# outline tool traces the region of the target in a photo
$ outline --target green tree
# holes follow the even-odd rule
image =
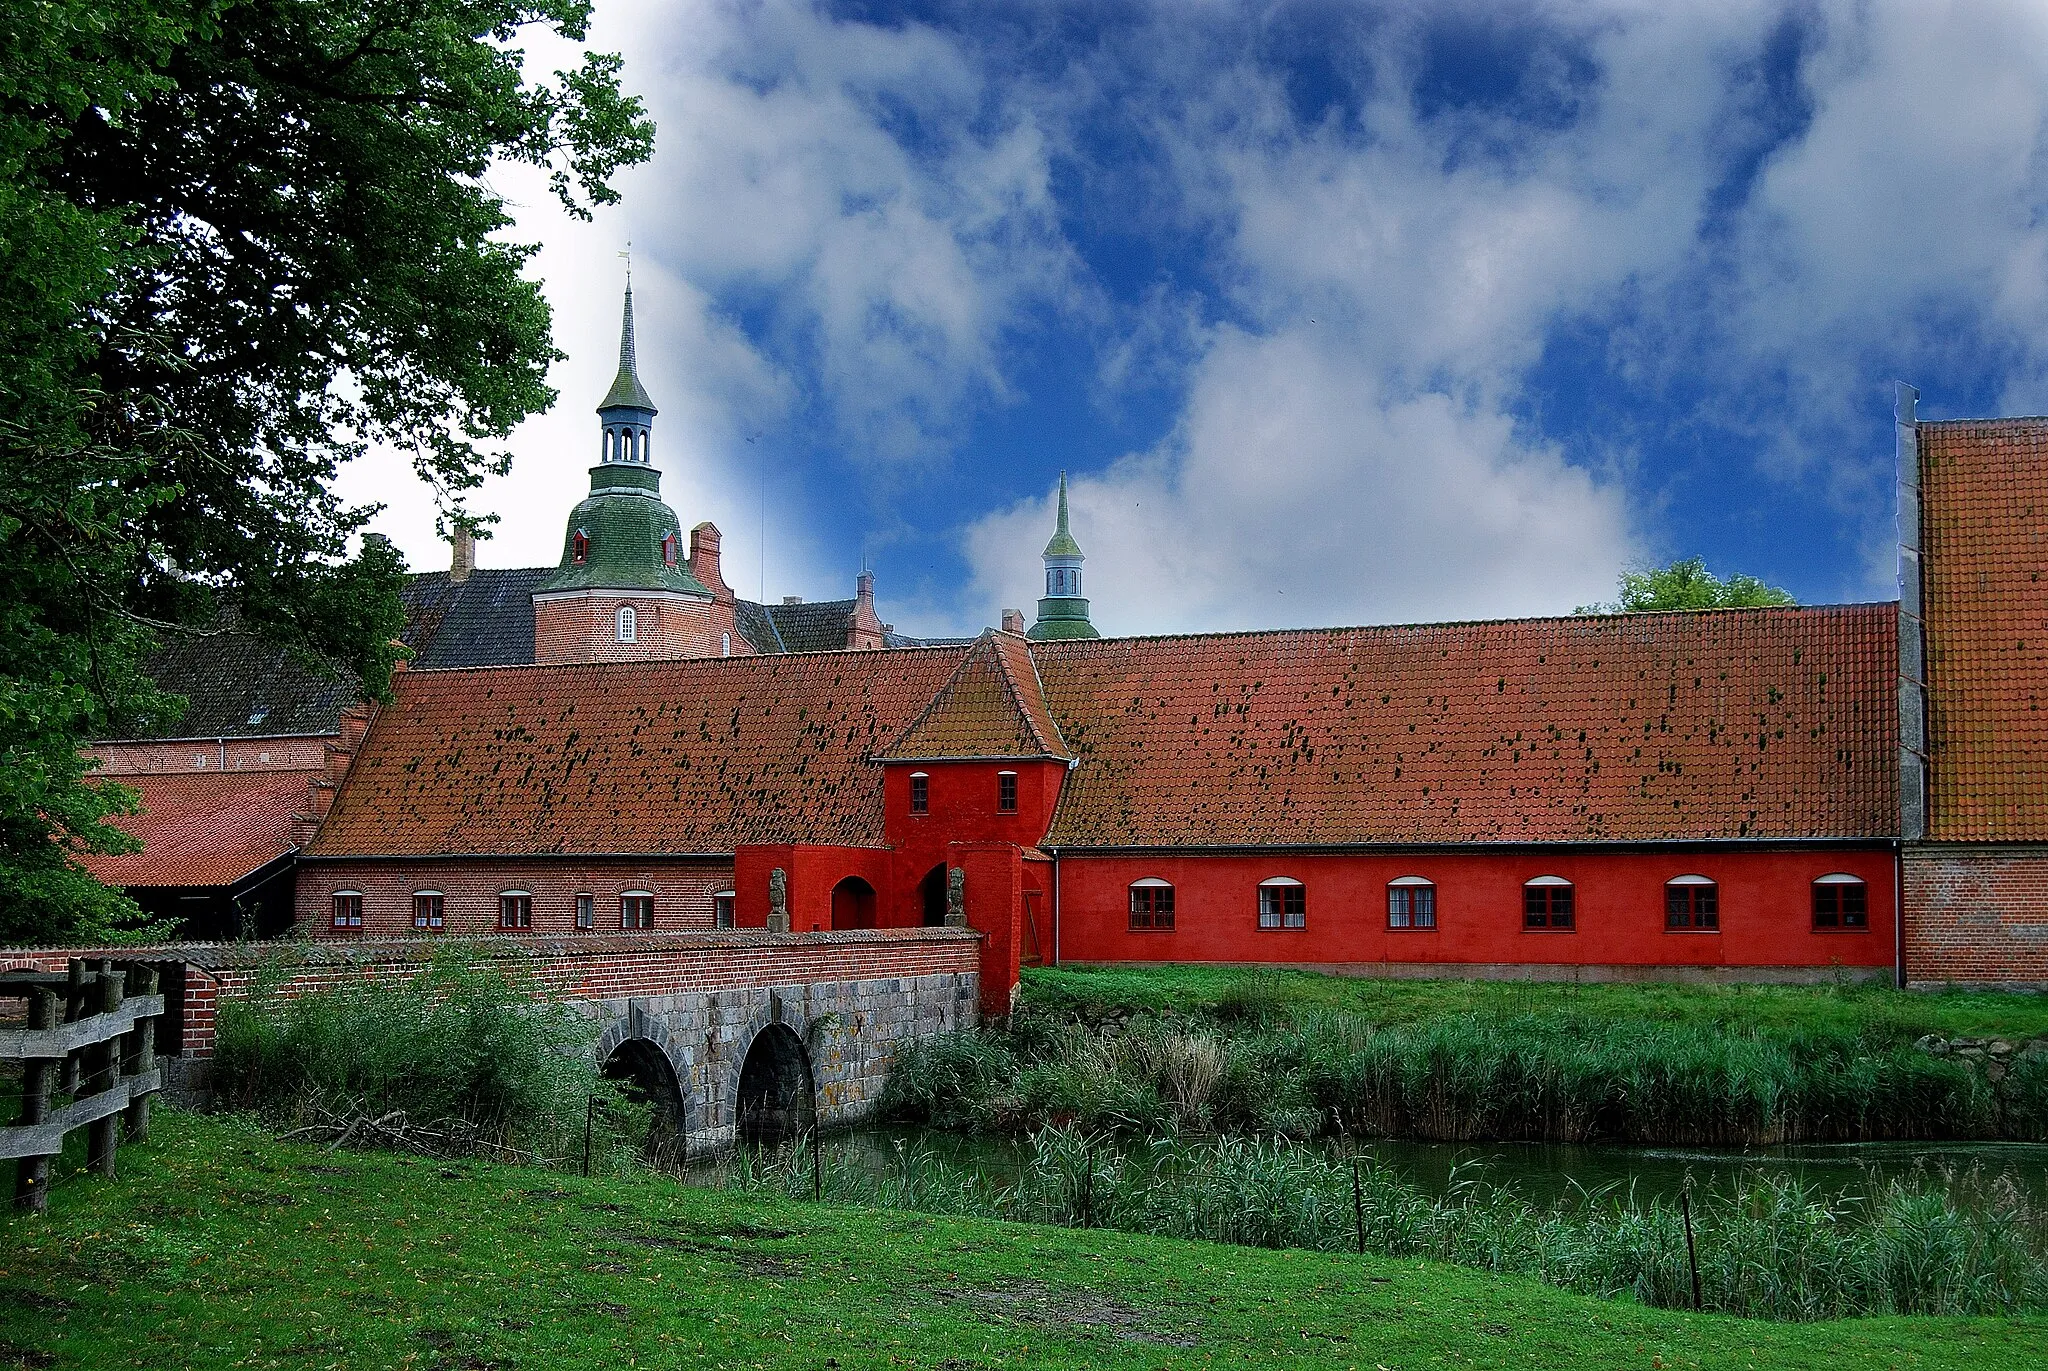
[[[583,39],[591,5],[574,0],[45,0],[0,8],[0,547],[0,926],[0,939],[105,936],[133,919],[133,906],[89,880],[74,858],[127,844],[108,820],[133,804],[132,793],[95,780],[81,744],[165,722],[175,710],[143,670],[156,634],[207,631],[229,614],[383,696],[388,690],[403,565],[386,542],[360,536],[374,509],[346,507],[331,490],[337,468],[375,442],[407,449],[449,518],[471,519],[463,494],[508,463],[500,443],[518,421],[552,403],[550,317],[488,171],[504,161],[541,167],[572,213],[615,200],[609,177],[650,153],[652,130],[638,102],[619,91],[617,56],[596,54],[549,80],[527,81],[516,41],[530,27]]]
[[[1738,574],[1723,579],[1712,574],[1701,557],[1675,561],[1667,566],[1630,569],[1620,573],[1617,602],[1578,607],[1574,612],[1581,615],[1673,611],[1693,611],[1742,607],[1794,606],[1798,603],[1790,594],[1755,577]]]

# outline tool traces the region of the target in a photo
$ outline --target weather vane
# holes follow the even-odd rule
[[[626,285],[629,290],[631,286],[631,243],[628,239],[625,249],[617,254],[626,262]]]

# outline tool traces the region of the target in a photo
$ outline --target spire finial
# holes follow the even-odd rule
[[[1066,473],[1062,470],[1059,477],[1058,496],[1058,509],[1057,532],[1063,534],[1069,533],[1069,523]]]

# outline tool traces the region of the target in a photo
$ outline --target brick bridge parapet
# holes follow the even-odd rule
[[[953,927],[775,934],[756,929],[535,938],[442,938],[316,942],[181,944],[118,948],[0,950],[0,970],[28,967],[61,972],[69,958],[104,956],[159,963],[166,974],[167,1011],[163,1037],[173,1087],[186,1096],[203,1096],[220,1004],[247,995],[260,978],[272,978],[286,994],[362,979],[404,979],[457,948],[471,964],[500,966],[591,1016],[600,1064],[635,1039],[660,1051],[680,1087],[686,1139],[691,1152],[722,1146],[736,1137],[743,1066],[764,1032],[801,1045],[820,1125],[855,1122],[874,1108],[896,1053],[911,1041],[970,1026],[978,1020],[980,933]]]

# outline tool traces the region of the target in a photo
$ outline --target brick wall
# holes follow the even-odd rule
[[[91,749],[102,762],[102,774],[112,776],[324,769],[326,746],[335,736],[291,737],[101,743]]]
[[[620,896],[627,891],[650,891],[655,897],[655,932],[714,928],[713,893],[733,888],[733,864],[729,859],[690,860],[584,858],[495,859],[448,859],[428,861],[335,862],[309,858],[300,865],[297,887],[297,924],[309,936],[321,939],[399,937],[413,935],[413,894],[433,890],[442,892],[446,936],[481,935],[499,931],[499,895],[506,891],[525,891],[532,897],[532,935],[579,936],[574,924],[575,895],[590,894],[594,901],[593,933],[620,933]],[[362,894],[363,929],[343,932],[332,927],[333,895],[343,890]]]
[[[710,601],[656,592],[599,592],[553,599],[536,598],[533,605],[536,663],[669,659],[716,655]],[[636,613],[636,639],[628,644],[617,641],[616,615],[620,607],[631,605]]]
[[[1902,866],[1905,965],[1909,984],[2048,984],[2048,847],[1980,847],[1913,845],[1905,849]]]

